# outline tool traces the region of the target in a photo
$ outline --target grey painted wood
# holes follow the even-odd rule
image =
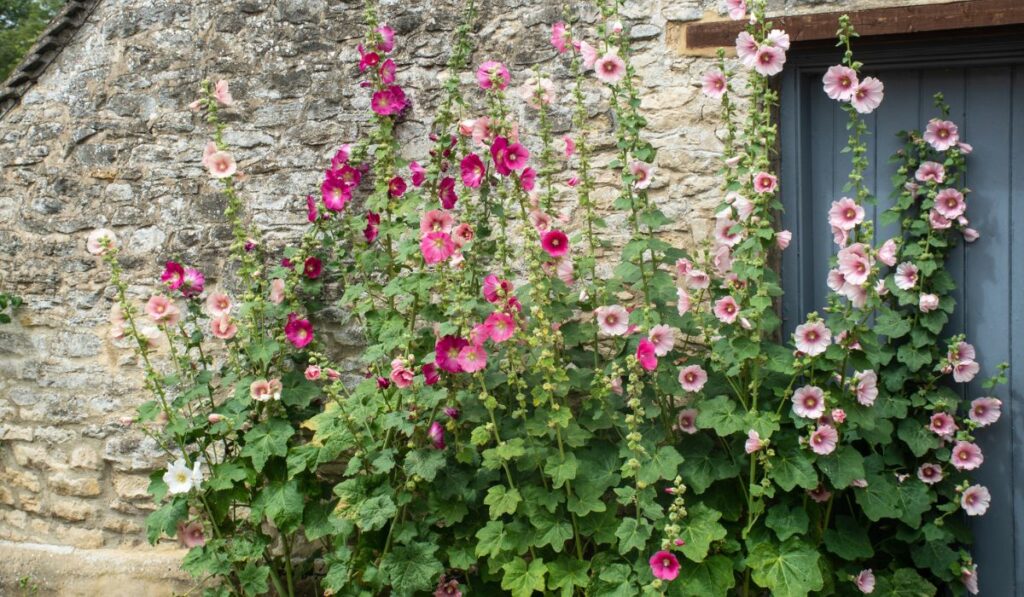
[[[898,52],[890,39],[875,52],[869,39],[858,57],[875,68],[887,87],[884,103],[870,118],[871,131],[868,179],[880,203],[867,211],[875,220],[879,240],[894,235],[895,227],[879,228],[877,218],[890,204],[891,176],[896,168],[887,159],[900,145],[894,134],[902,128],[923,128],[929,118],[938,115],[931,96],[941,90],[951,107],[951,119],[958,123],[963,138],[976,149],[968,159],[968,217],[981,234],[979,241],[954,251],[946,265],[957,283],[957,311],[947,327],[947,334],[965,332],[977,349],[983,372],[961,391],[967,401],[990,393],[1003,400],[1003,416],[995,426],[978,434],[986,459],[976,477],[993,495],[988,515],[970,520],[977,539],[972,552],[979,567],[982,596],[1024,595],[1024,404],[1024,359],[1020,347],[1024,338],[1024,206],[1024,39],[1019,37],[944,48],[916,46],[910,41]],[[846,143],[845,113],[821,91],[821,76],[826,66],[838,60],[836,50],[794,50],[781,84],[781,186],[786,210],[781,224],[794,232],[794,241],[781,261],[786,295],[782,306],[786,334],[805,319],[806,313],[824,306],[828,290],[824,279],[836,250],[826,221],[830,203],[843,196],[849,156],[839,152]],[[987,392],[981,385],[1002,361],[1011,364],[1009,385]]]

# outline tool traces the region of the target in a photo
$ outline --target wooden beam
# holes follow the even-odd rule
[[[775,26],[785,30],[793,42],[829,39],[835,38],[839,18],[842,14],[849,14],[853,25],[861,36],[887,35],[956,30],[995,26],[1024,24],[1024,0],[960,0],[944,4],[932,4],[851,11],[822,13],[794,16],[782,16],[770,18]],[[731,47],[745,23],[741,21],[713,21],[687,24],[683,35],[686,51],[722,47]]]

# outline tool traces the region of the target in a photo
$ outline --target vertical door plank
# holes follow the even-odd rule
[[[1014,487],[1013,500],[1007,512],[1014,522],[1014,535],[1017,539],[1024,536],[1024,490],[1018,486],[1018,480],[1024,480],[1024,406],[1017,407],[1018,402],[1024,398],[1024,338],[1024,231],[1019,227],[1024,226],[1024,65],[1017,65],[1013,69],[1010,97],[1012,107],[1010,148],[1009,229],[1009,250],[1012,261],[1012,267],[1008,281],[1010,313],[1008,361],[1011,367],[1008,387],[997,390],[997,396],[1003,400],[1003,424],[1011,427],[1010,444],[1011,448],[1012,476],[1002,481]],[[1015,578],[1014,593],[1018,592],[1024,579],[1024,551],[1016,543],[1014,547]]]

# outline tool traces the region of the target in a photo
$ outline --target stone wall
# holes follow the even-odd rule
[[[356,137],[369,104],[357,85],[355,43],[361,32],[361,1],[312,0],[101,0],[57,57],[0,122],[0,289],[26,298],[13,324],[0,327],[0,561],[22,563],[0,566],[0,591],[31,575],[54,593],[80,594],[27,543],[71,546],[46,552],[83,565],[104,552],[144,544],[143,517],[152,507],[145,493],[148,472],[165,464],[155,446],[117,421],[145,399],[129,352],[106,336],[111,294],[98,263],[83,250],[87,232],[100,225],[114,229],[124,244],[127,273],[135,299],[149,296],[165,258],[181,259],[208,272],[208,287],[228,284],[209,275],[220,271],[229,233],[221,217],[222,202],[199,165],[208,130],[187,108],[203,78],[229,78],[237,104],[227,138],[249,179],[243,190],[252,214],[272,246],[285,244],[304,224],[303,194],[316,188],[322,167],[336,146]],[[683,22],[722,18],[717,0],[636,0],[624,13],[636,42],[636,65],[644,80],[643,106],[659,156],[652,196],[676,222],[669,236],[686,245],[707,235],[712,210],[719,199],[713,172],[720,147],[716,104],[699,94],[699,80],[711,61],[705,57],[683,55],[666,33]],[[449,37],[461,14],[462,0],[381,0],[383,17],[398,31],[400,77],[415,105],[405,129],[410,154],[422,154],[438,77],[447,58]],[[548,42],[548,26],[561,18],[561,0],[482,0],[473,64],[489,58],[506,61],[519,75],[536,63],[565,77]],[[889,6],[894,0],[787,0],[771,5],[775,14]],[[610,115],[596,109],[593,129],[607,134]],[[141,568],[123,575],[157,579],[162,572]],[[595,12],[575,0],[573,6],[586,21]],[[26,545],[19,560],[16,542]],[[568,121],[564,109],[555,122]]]

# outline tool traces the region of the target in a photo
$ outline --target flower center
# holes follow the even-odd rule
[[[938,136],[944,139],[948,137],[949,135],[948,131],[944,129],[943,129],[938,132]]]

